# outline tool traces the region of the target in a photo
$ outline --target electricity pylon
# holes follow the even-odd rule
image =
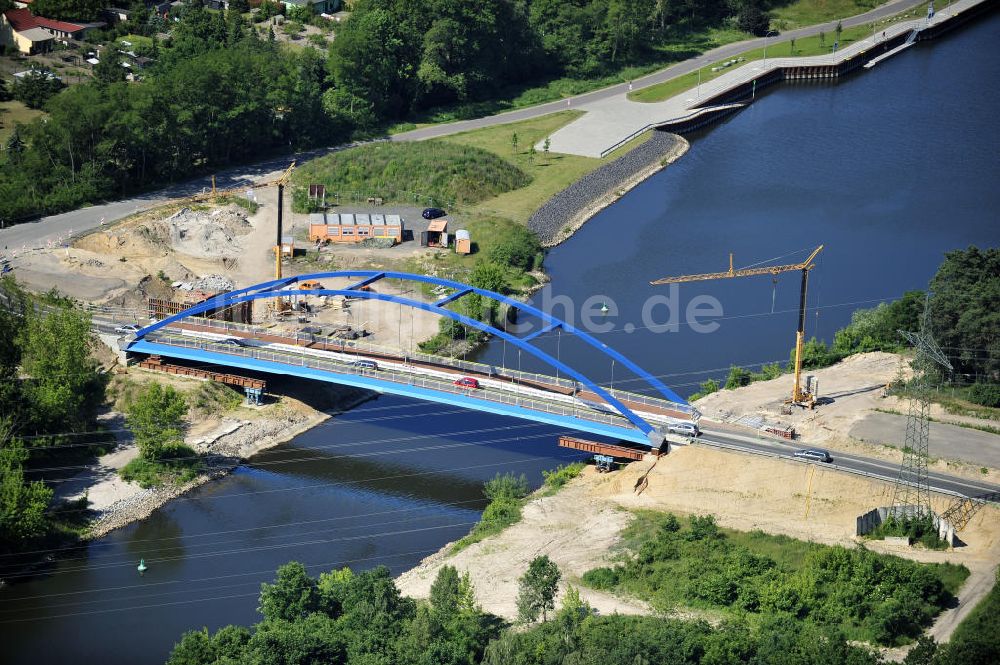
[[[905,435],[904,457],[894,486],[892,507],[902,507],[900,517],[914,517],[923,518],[931,515],[929,482],[928,477],[929,411],[935,365],[940,365],[950,372],[953,368],[948,359],[935,342],[930,332],[929,313],[930,299],[927,295],[920,332],[898,331],[913,346],[916,352],[913,364],[915,372],[910,385],[911,395]]]

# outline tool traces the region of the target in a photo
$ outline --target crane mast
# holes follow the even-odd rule
[[[766,275],[776,276],[784,272],[801,271],[801,282],[795,352],[794,381],[791,398],[787,401],[792,404],[814,408],[816,397],[801,387],[802,356],[804,341],[808,279],[809,273],[815,266],[814,260],[824,246],[820,244],[804,262],[794,264],[735,269],[733,263],[733,254],[730,253],[728,271],[668,277],[649,282],[653,285],[658,285],[729,278]]]

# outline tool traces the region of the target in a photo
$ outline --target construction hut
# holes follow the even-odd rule
[[[472,250],[471,243],[471,238],[469,232],[463,229],[460,229],[455,232],[455,252],[461,254],[466,255],[471,254]]]
[[[447,220],[443,219],[438,219],[430,222],[429,226],[427,231],[421,233],[421,246],[445,248],[448,247]]]
[[[359,243],[369,238],[385,238],[392,239],[394,244],[402,243],[403,223],[399,215],[378,215],[360,214],[312,213],[310,217],[309,238],[311,242]]]

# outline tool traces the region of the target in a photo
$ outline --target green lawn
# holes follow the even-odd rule
[[[799,0],[786,6],[773,8],[770,12],[772,17],[771,25],[773,29],[784,31],[811,25],[815,25],[864,13],[872,9],[879,4],[879,0]]]
[[[44,116],[44,111],[30,109],[20,102],[12,100],[0,103],[0,141],[6,141],[8,137],[12,134],[15,124],[20,123],[26,124],[37,117]]]
[[[794,49],[790,40],[776,41],[766,47],[767,54],[773,57],[806,57],[830,53],[837,38],[835,32],[829,31],[821,38],[819,34],[795,40]],[[697,87],[699,76],[697,71],[628,94],[631,100],[641,102],[660,102]],[[741,53],[738,57],[743,57],[745,62],[712,72],[712,67],[720,67],[726,62],[735,58],[729,58],[707,64],[700,70],[700,79],[703,84],[749,62],[763,59],[766,50],[762,47]],[[843,29],[839,40],[841,49],[860,40],[871,39],[872,31],[869,25]],[[908,11],[893,18],[899,20],[911,18]]]
[[[532,157],[530,147],[581,116],[583,112],[572,110],[559,112],[524,121],[481,129],[445,137],[444,141],[472,146],[492,152],[513,163],[532,177],[531,183],[526,186],[483,201],[472,208],[472,212],[503,217],[523,223],[542,205],[554,195],[603,164],[614,159],[648,139],[648,133],[628,143],[602,159],[555,153],[545,155],[541,150]],[[515,132],[518,138],[517,151],[513,150],[512,139]]]

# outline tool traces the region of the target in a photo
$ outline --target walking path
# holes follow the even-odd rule
[[[565,153],[593,157],[601,157],[628,140],[653,127],[670,123],[689,117],[705,108],[700,100],[707,100],[777,72],[786,67],[835,66],[875,49],[882,55],[880,44],[906,33],[942,23],[957,14],[989,0],[959,0],[934,16],[929,22],[925,17],[884,26],[884,31],[873,32],[872,37],[854,43],[834,53],[808,57],[781,57],[749,62],[697,87],[658,103],[635,102],[627,98],[627,88],[612,96],[603,96],[599,99],[580,104],[575,108],[586,111],[585,115],[554,133],[550,138],[550,151],[557,153]],[[699,67],[707,65],[704,57],[696,60]],[[807,29],[811,36],[819,30],[815,27]],[[708,62],[716,62],[718,58],[712,57]],[[791,38],[794,33],[786,33],[785,37]]]

